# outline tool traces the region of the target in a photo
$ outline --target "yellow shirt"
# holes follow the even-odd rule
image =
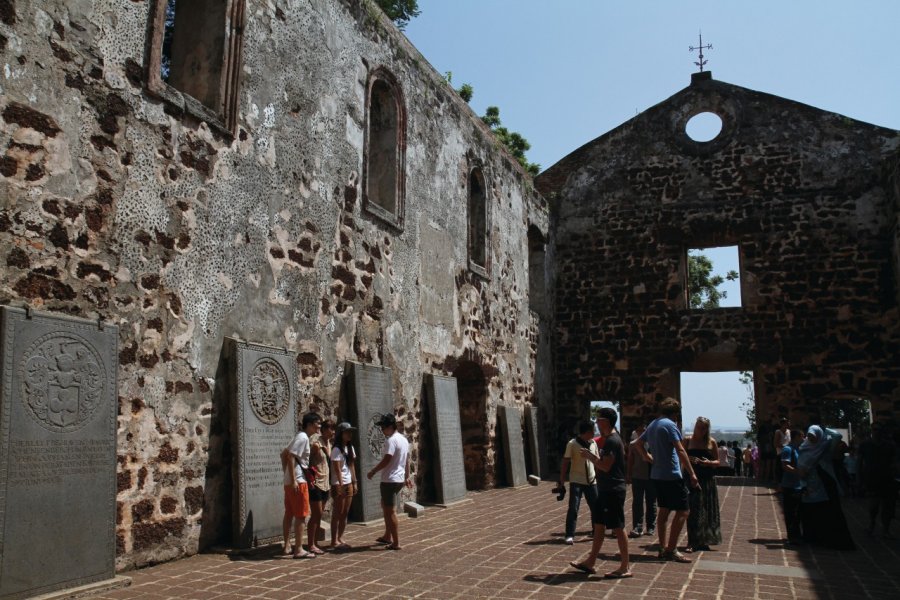
[[[583,446],[573,439],[568,442],[565,450],[564,457],[570,460],[569,477],[569,482],[585,485],[591,485],[596,483],[596,478],[594,464],[582,457],[580,450]],[[587,448],[594,454],[599,456],[598,448],[595,441],[591,440]]]

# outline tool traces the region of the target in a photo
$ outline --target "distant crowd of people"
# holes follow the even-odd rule
[[[757,442],[742,449],[738,442],[716,441],[711,435],[710,419],[699,417],[690,436],[683,436],[676,422],[681,405],[670,397],[660,403],[660,417],[634,431],[629,444],[623,443],[616,428],[617,414],[612,408],[600,408],[596,423],[586,420],[578,424],[577,435],[567,443],[560,468],[559,490],[568,479],[570,491],[564,534],[565,543],[574,545],[578,513],[583,499],[589,507],[593,526],[591,548],[586,556],[569,564],[579,571],[593,575],[607,528],[613,531],[618,543],[619,567],[604,574],[608,578],[632,577],[629,560],[628,539],[657,535],[660,560],[690,563],[689,553],[708,550],[722,541],[720,509],[716,475],[748,476],[776,484],[782,501],[788,544],[810,543],[844,551],[856,548],[841,506],[842,495],[869,494],[869,531],[873,533],[879,520],[882,534],[888,538],[897,500],[900,463],[898,432],[889,425],[875,423],[872,436],[848,446],[837,431],[813,424],[805,431],[791,429],[788,419],[761,424]],[[624,510],[627,486],[631,486],[632,527],[626,535]],[[678,547],[683,528],[687,528],[687,545]]]
[[[300,430],[280,454],[284,480],[283,555],[299,559],[312,559],[324,553],[326,549],[338,551],[351,549],[343,539],[351,503],[358,490],[356,467],[357,454],[352,444],[354,427],[345,421],[335,426],[333,421],[324,421],[315,411],[303,415]],[[411,486],[409,471],[409,445],[407,439],[398,431],[394,414],[381,415],[377,423],[385,437],[381,460],[366,475],[369,480],[381,471],[380,496],[385,527],[383,535],[375,541],[390,550],[401,550],[396,509],[400,492],[404,485]],[[324,549],[317,544],[322,517],[329,499],[333,500],[330,530],[330,544]],[[304,532],[307,538],[307,546],[303,547]],[[294,544],[290,542],[292,529],[294,534]]]

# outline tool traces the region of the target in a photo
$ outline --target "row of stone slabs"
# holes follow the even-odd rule
[[[280,463],[273,460],[294,434],[293,428],[298,419],[295,390],[294,357],[289,352],[243,341],[229,340],[227,354],[234,365],[232,369],[235,407],[232,434],[237,443],[236,486],[235,544],[242,549],[278,539],[282,535],[281,478]],[[359,523],[381,520],[379,480],[369,481],[363,476],[381,460],[384,437],[376,423],[383,414],[393,413],[392,369],[348,361],[345,370],[346,410],[343,416],[357,427],[353,444],[358,451],[359,492],[351,506],[351,518]],[[466,498],[465,473],[456,378],[427,374],[425,378],[425,404],[434,460],[436,505],[448,505]],[[498,415],[507,480],[515,487],[527,484],[527,479],[520,411],[516,408],[500,405]],[[526,416],[527,437],[532,465],[539,465],[536,415],[529,404]]]
[[[0,585],[0,600],[19,599],[115,578],[117,367],[118,327],[64,316],[0,307]],[[235,540],[238,547],[250,547],[276,538],[281,534],[282,476],[278,454],[295,433],[297,418],[296,362],[291,352],[228,339],[224,350],[231,364],[233,413],[232,434],[237,442]],[[426,379],[427,402],[433,439],[438,503],[446,504],[463,499],[466,493],[456,380],[429,374]],[[359,473],[366,473],[380,458],[383,435],[374,424],[380,415],[394,410],[390,369],[348,362],[347,379],[349,419],[358,425]],[[515,487],[527,482],[519,410],[503,406],[498,414],[508,479]],[[378,484],[362,477],[353,512],[356,521],[373,521],[380,516]],[[526,422],[532,464],[538,466],[536,416],[529,405]]]

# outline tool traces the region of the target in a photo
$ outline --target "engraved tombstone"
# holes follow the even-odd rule
[[[382,517],[380,505],[380,482],[381,472],[375,474],[372,480],[368,480],[366,475],[382,458],[383,443],[385,439],[380,428],[375,424],[382,414],[393,413],[393,401],[391,369],[348,361],[346,371],[346,389],[351,423],[358,428],[355,434],[354,446],[358,451],[357,471],[360,488],[358,494],[353,498],[350,515],[353,520],[364,522],[373,521]]]
[[[465,472],[462,445],[457,382],[455,378],[436,375],[426,375],[426,390],[435,458],[434,470],[438,504],[448,504],[464,499],[466,494]]]
[[[272,541],[282,536],[283,500],[283,473],[279,455],[297,433],[296,364],[293,354],[285,350],[274,348],[228,338],[226,351],[232,364],[232,436],[236,443],[236,459],[233,464],[235,485],[234,542],[238,548],[247,548]]]
[[[531,469],[531,474],[540,477],[540,455],[538,437],[538,432],[537,407],[529,404],[525,406],[526,440]]]
[[[519,409],[501,404],[498,408],[498,420],[500,425],[507,480],[508,484],[514,487],[518,487],[527,484],[527,480],[520,413]]]
[[[23,598],[115,578],[117,366],[118,327],[46,313],[30,313],[14,308],[0,306],[0,359],[3,368],[0,389],[0,546],[0,599]]]

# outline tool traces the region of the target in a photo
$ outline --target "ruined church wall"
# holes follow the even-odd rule
[[[640,419],[653,416],[656,401],[666,395],[678,396],[681,371],[755,370],[759,415],[788,415],[799,425],[818,418],[817,402],[828,396],[871,398],[878,417],[900,417],[898,351],[900,346],[895,273],[891,265],[895,193],[886,186],[884,163],[900,144],[899,132],[883,129],[776,97],[710,80],[700,81],[563,159],[537,178],[537,186],[553,206],[556,262],[556,382],[560,414],[585,414],[588,400],[605,399],[621,402],[626,432]],[[705,310],[686,309],[685,260],[686,249],[730,245],[740,246],[742,307]],[[710,143],[695,143],[683,132],[686,120],[701,110],[714,111],[723,118],[723,131]]]
[[[342,411],[342,376],[347,359],[392,368],[395,408],[412,445],[413,470],[420,495],[430,477],[420,433],[423,373],[452,374],[460,364],[474,363],[486,377],[487,483],[494,483],[496,406],[501,402],[520,406],[537,399],[534,384],[539,318],[528,308],[528,225],[547,233],[548,211],[527,176],[465,104],[399,32],[368,1],[247,1],[236,130],[233,139],[146,92],[148,0],[9,1],[0,15],[2,175],[0,183],[0,302],[114,322],[120,327],[117,531],[119,569],[180,557],[229,540],[232,448],[222,348],[226,336],[289,349],[297,354],[300,413],[313,409],[330,418]],[[407,119],[404,223],[401,231],[362,211],[361,189],[367,77],[380,66],[392,73],[404,95]],[[467,266],[466,192],[470,168],[482,164],[489,190],[488,277],[477,276]]]

